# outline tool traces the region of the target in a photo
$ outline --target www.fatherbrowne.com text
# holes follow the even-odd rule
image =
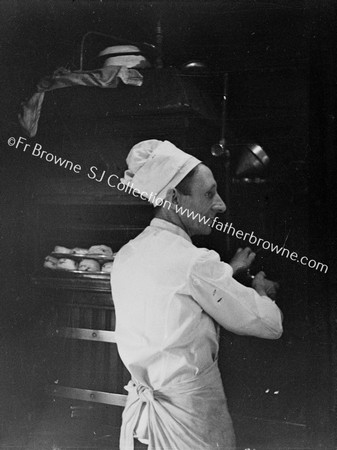
[[[217,230],[234,236],[238,239],[246,241],[252,245],[261,246],[262,248],[278,255],[284,256],[292,261],[300,263],[300,264],[324,273],[327,273],[328,269],[327,265],[305,256],[299,256],[297,252],[291,251],[285,247],[273,243],[267,240],[255,236],[254,232],[244,232],[243,230],[235,228],[232,223],[223,223],[218,220],[218,217],[211,219],[194,212],[187,209],[183,209],[181,206],[176,208],[176,212],[181,215],[187,215],[187,217],[191,217],[195,220]]]
[[[268,250],[273,253],[280,255],[300,264],[324,273],[328,273],[328,266],[313,259],[310,259],[306,256],[300,256],[296,251],[291,251],[285,247],[272,243],[269,241],[258,237],[252,232],[248,233],[234,227],[232,223],[223,223],[218,220],[218,216],[212,219],[178,205],[174,205],[175,210],[180,216],[184,215],[197,221],[200,223],[225,233],[229,234],[238,239],[246,241],[250,244],[262,247],[264,250]],[[149,195],[145,192],[141,192],[128,183],[126,185],[119,181],[118,185],[111,186],[129,193],[136,197],[139,197],[145,200],[148,199],[156,206],[161,206],[167,208],[172,208],[172,205],[170,201],[159,198],[156,193],[152,193]]]

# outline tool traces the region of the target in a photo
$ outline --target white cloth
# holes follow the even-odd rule
[[[202,161],[184,152],[168,141],[161,141],[153,139],[140,142],[132,147],[126,160],[128,167],[121,181],[123,184],[128,185],[142,193],[142,196],[147,198],[151,203],[155,204],[156,199],[164,200],[169,189],[177,186],[182,179],[195,167]]]
[[[253,289],[245,287],[232,278],[232,268],[227,264],[222,262],[216,252],[195,247],[186,233],[175,225],[160,219],[153,219],[150,225],[136,238],[124,246],[117,254],[111,275],[111,284],[116,313],[116,339],[121,358],[133,377],[127,388],[129,392],[128,399],[123,415],[120,450],[133,450],[133,435],[149,441],[149,450],[227,450],[235,448],[235,439],[217,364],[218,342],[214,319],[222,326],[236,333],[275,339],[282,334],[281,312],[273,301],[267,297],[259,296]]]

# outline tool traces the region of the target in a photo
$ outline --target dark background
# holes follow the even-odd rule
[[[51,171],[45,165],[7,146],[8,137],[23,135],[16,121],[21,101],[28,97],[41,77],[61,66],[79,70],[80,39],[89,30],[99,31],[132,41],[156,43],[156,24],[160,18],[163,34],[163,67],[180,67],[192,59],[202,60],[208,67],[208,75],[194,82],[212,99],[217,118],[203,150],[204,159],[210,159],[209,147],[220,138],[222,77],[225,72],[229,74],[228,122],[228,139],[233,153],[242,140],[258,141],[271,158],[267,185],[261,191],[238,186],[233,189],[232,214],[236,227],[281,244],[289,233],[287,248],[329,265],[329,271],[326,275],[264,251],[257,257],[254,270],[264,269],[268,275],[281,282],[280,305],[285,315],[285,332],[281,341],[270,343],[223,333],[221,359],[223,376],[229,403],[239,434],[248,422],[254,424],[252,434],[268,432],[285,445],[287,434],[304,434],[309,448],[334,448],[336,417],[336,293],[335,172],[336,168],[335,137],[335,93],[336,89],[335,48],[336,4],[332,1],[197,1],[53,1],[1,1],[0,6],[1,60],[1,149],[0,160],[2,271],[1,300],[1,411],[4,432],[8,422],[23,420],[39,408],[43,378],[37,371],[40,367],[39,355],[32,355],[30,348],[41,317],[41,306],[35,299],[30,280],[34,272],[30,209],[33,199],[36,179],[65,176]],[[39,133],[34,140],[57,154],[58,145]],[[226,258],[219,235],[202,244],[216,248]],[[191,152],[197,147],[195,143],[204,131],[195,129],[194,138],[184,147]],[[212,160],[221,187],[221,164]],[[92,157],[88,148],[76,155],[83,159]],[[231,239],[231,253],[241,244]],[[89,131],[83,139],[94,140]]]

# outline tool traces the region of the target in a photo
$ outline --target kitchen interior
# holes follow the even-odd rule
[[[335,108],[336,104],[335,37],[336,3],[328,0],[151,0],[3,0],[0,5],[1,16],[2,94],[0,177],[2,268],[0,343],[1,363],[0,448],[37,450],[90,449],[118,449],[119,430],[129,376],[119,358],[114,339],[115,318],[108,274],[116,252],[145,228],[153,216],[152,206],[116,186],[126,167],[125,159],[132,146],[143,139],[167,140],[204,161],[213,171],[228,208],[223,221],[319,263],[310,267],[251,244],[257,255],[250,272],[264,271],[280,284],[278,303],[284,314],[284,334],[279,341],[264,341],[221,331],[219,365],[237,438],[238,449],[275,450],[336,449],[337,401],[337,345],[335,196],[336,142]],[[195,244],[216,250],[226,262],[244,243],[228,233],[215,231],[209,236],[194,239]],[[123,52],[128,54],[123,71],[117,72]],[[92,77],[99,68],[103,78]],[[60,157],[64,164],[54,162]]]

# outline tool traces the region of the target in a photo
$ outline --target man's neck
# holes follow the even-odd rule
[[[177,226],[187,233],[190,237],[190,235],[188,231],[184,226],[179,215],[174,212],[170,209],[159,207],[155,209],[155,218],[161,219],[171,223]]]

